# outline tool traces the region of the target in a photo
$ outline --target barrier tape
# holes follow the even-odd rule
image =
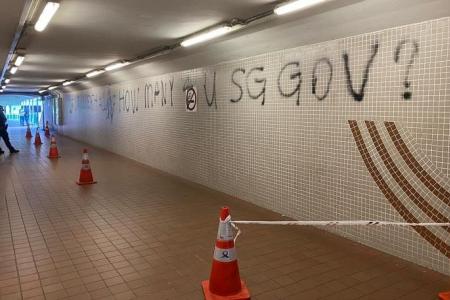
[[[241,233],[241,231],[237,225],[237,224],[250,225],[254,224],[259,225],[282,225],[317,226],[390,226],[407,226],[430,227],[444,227],[449,226],[450,228],[450,223],[413,223],[399,222],[377,221],[368,221],[364,220],[352,221],[231,221],[231,219],[227,219],[226,221],[230,222],[232,226],[236,231],[236,235],[234,239],[235,245],[237,240],[237,239]]]
[[[236,244],[237,239],[241,233],[241,231],[234,223],[234,221],[231,221],[231,216],[229,221],[231,225],[234,229],[236,232],[236,234],[234,238],[234,243]]]
[[[357,221],[231,221],[232,225],[241,224],[247,224],[270,225],[289,225],[312,226],[368,226],[384,226],[388,225],[399,226],[408,226],[431,227],[441,227],[450,226],[450,223],[413,223],[399,222],[377,221],[373,221],[359,220]]]

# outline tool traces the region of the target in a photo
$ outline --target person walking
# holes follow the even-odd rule
[[[7,121],[7,119],[4,113],[4,108],[0,104],[0,137],[1,137],[8,148],[11,154],[12,154],[20,152],[12,146],[10,142],[9,137],[7,130],[8,126]],[[5,153],[4,152],[0,147],[0,155]]]

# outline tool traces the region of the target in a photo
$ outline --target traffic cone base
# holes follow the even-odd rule
[[[98,181],[84,182],[77,181],[75,182],[79,185],[83,185],[96,184],[97,182]]]
[[[57,150],[56,146],[51,146],[49,153],[47,157],[51,159],[56,159],[62,157],[59,155],[58,148]],[[57,144],[52,144],[55,145]]]
[[[443,292],[439,293],[439,300],[450,300],[450,291],[446,292]]]
[[[205,298],[205,300],[246,300],[251,299],[250,294],[250,293],[244,282],[244,281],[241,280],[241,290],[238,292],[234,294],[225,296],[218,295],[211,292],[209,287],[210,283],[209,279],[204,281],[202,281],[202,285],[203,291]]]

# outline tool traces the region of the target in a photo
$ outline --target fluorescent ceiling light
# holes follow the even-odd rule
[[[47,2],[47,3],[34,27],[36,31],[42,32],[47,26],[50,21],[58,9],[60,5],[61,4],[54,2]]]
[[[5,81],[5,84],[8,84],[10,81],[10,79],[5,79],[4,83]]]
[[[10,73],[13,74],[15,74],[17,72],[18,68],[19,67],[14,66],[10,69]]]
[[[232,30],[232,26],[222,26],[203,33],[198,34],[186,39],[181,42],[181,46],[186,47],[206,41],[226,34]]]
[[[126,66],[130,64],[129,62],[116,62],[118,63],[114,63],[107,66],[105,68],[106,71],[110,71],[118,69]]]
[[[96,70],[94,71],[93,71],[89,73],[85,74],[87,75],[85,76],[89,78],[94,77],[101,74],[105,72],[104,70]]]
[[[45,88],[44,90],[39,90],[38,93],[41,94],[45,92],[46,92]]]
[[[67,86],[72,84],[75,82],[73,81],[65,81],[64,83],[63,81],[63,86]]]
[[[296,0],[298,1],[293,1],[282,4],[278,6],[274,9],[274,13],[278,15],[282,15],[296,11],[304,9],[306,9],[313,6],[325,1],[326,0]]]
[[[0,89],[0,93],[3,93],[3,89]]]
[[[16,59],[14,65],[18,67],[19,66],[22,64],[25,58],[25,56],[19,55]]]
[[[47,89],[49,90],[53,90],[57,88],[57,86],[52,86]]]
[[[7,87],[4,85],[0,87],[3,89],[5,89]]]

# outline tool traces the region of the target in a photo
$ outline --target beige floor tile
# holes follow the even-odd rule
[[[62,157],[54,162],[44,157],[48,149],[48,140],[39,150],[23,138],[25,132],[11,130],[14,144],[22,151],[16,156],[0,156],[0,271],[0,299],[53,299],[199,299],[203,298],[200,282],[208,278],[217,228],[218,211],[221,206],[229,205],[234,219],[278,219],[280,215],[234,198],[179,179],[105,151],[90,147],[91,162],[97,185],[79,187],[75,184],[81,164],[81,151],[86,145],[58,136],[58,144]],[[450,279],[443,275],[314,228],[298,227],[240,226],[244,233],[237,242],[241,277],[246,281],[254,299],[435,299],[439,290],[450,290]]]

